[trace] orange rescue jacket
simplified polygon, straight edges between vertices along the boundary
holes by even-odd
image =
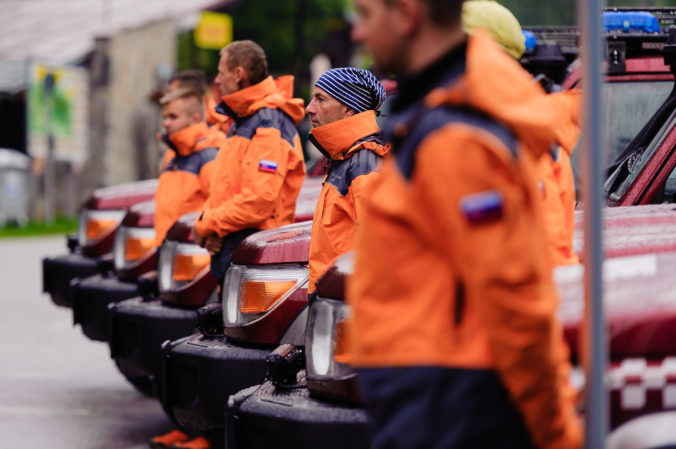
[[[543,201],[546,227],[548,232],[548,240],[553,262],[555,266],[579,263],[579,259],[573,249],[575,197],[575,189],[571,161],[571,156],[579,137],[580,130],[578,118],[580,111],[580,93],[579,89],[548,95],[555,117],[556,123],[554,128],[558,145],[548,154],[543,155],[538,162],[538,170]]]
[[[295,126],[304,116],[303,99],[292,98],[293,77],[282,77],[276,82],[270,76],[261,82],[225,96],[217,109],[235,121],[228,135],[225,151],[219,152],[216,163],[216,169],[209,196],[202,213],[195,223],[196,232],[204,237],[215,233],[222,237],[237,230],[249,228],[267,229],[292,223],[294,219],[295,203],[305,175],[305,169],[300,140]]]
[[[422,103],[398,114],[390,113],[393,153],[385,158],[356,234],[354,274],[348,286],[348,300],[352,307],[353,321],[348,339],[353,365],[365,368],[418,366],[435,366],[475,370],[495,370],[520,413],[537,447],[575,449],[582,445],[582,429],[574,410],[573,391],[568,382],[568,352],[556,314],[558,299],[553,282],[537,182],[536,160],[549,150],[553,142],[554,117],[546,95],[509,56],[499,49],[483,31],[469,37],[464,67],[444,87],[431,91]]]
[[[162,242],[166,233],[176,220],[184,214],[200,210],[208,195],[215,165],[215,159],[220,147],[224,144],[225,138],[222,133],[213,133],[205,122],[200,122],[178,131],[168,136],[164,135],[158,136],[170,149],[163,169],[159,177],[158,185],[155,195],[156,208],[154,218],[154,223],[158,247]]]
[[[308,293],[314,292],[317,280],[337,257],[352,250],[354,233],[362,213],[363,201],[370,193],[373,182],[378,176],[376,170],[381,158],[390,149],[384,145],[382,134],[376,122],[375,111],[370,110],[310,130],[309,139],[330,162],[314,214],[309,259],[309,282]]]

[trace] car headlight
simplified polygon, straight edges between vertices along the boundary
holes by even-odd
[[[347,342],[346,328],[351,317],[351,310],[350,306],[341,301],[322,298],[318,298],[311,307],[309,312],[306,345],[307,372],[309,377],[318,378],[342,378],[351,375],[355,372],[348,363]]]
[[[121,270],[142,259],[154,250],[156,243],[156,234],[154,228],[147,228],[131,227],[121,226],[116,233],[113,250],[114,258],[114,265],[116,270]]]
[[[91,245],[107,236],[117,227],[124,217],[126,212],[123,210],[98,210],[84,209],[80,212],[78,227],[78,242],[81,247]]]
[[[158,287],[160,292],[165,291],[174,290],[181,286],[186,284],[197,278],[202,272],[209,269],[210,261],[210,256],[207,250],[200,247],[193,243],[184,243],[165,239],[160,249],[158,269]]]
[[[227,270],[224,281],[223,298],[223,317],[225,326],[239,326],[253,321],[271,311],[299,288],[306,287],[309,277],[307,267],[299,265],[259,266],[254,267],[232,264]]]

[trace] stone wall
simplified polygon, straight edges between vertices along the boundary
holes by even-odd
[[[149,95],[171,74],[176,63],[176,29],[172,20],[164,20],[147,25],[142,28],[120,33],[108,41],[108,83],[106,95],[106,122],[105,137],[103,145],[105,149],[102,177],[106,185],[156,177],[158,172],[160,147],[155,134],[160,131],[161,117],[159,108],[149,99]],[[92,145],[100,144],[92,140]]]

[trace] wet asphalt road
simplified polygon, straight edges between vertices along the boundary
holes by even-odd
[[[78,327],[72,327],[72,310],[55,306],[48,295],[42,293],[42,257],[66,253],[65,238],[55,237],[0,239],[0,448],[109,449],[147,448],[150,436],[168,431],[171,427],[158,402],[139,393],[120,375],[109,357],[108,345],[88,340]]]

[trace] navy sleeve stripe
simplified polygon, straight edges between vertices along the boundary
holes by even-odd
[[[372,151],[367,149],[363,149],[358,151],[346,160],[335,161],[331,166],[325,182],[335,187],[342,196],[346,196],[353,181],[360,176],[368,174],[375,170],[381,157]]]
[[[399,169],[406,178],[410,179],[414,169],[415,154],[421,142],[430,134],[448,125],[461,124],[485,131],[498,138],[513,157],[517,158],[518,140],[510,129],[477,110],[468,108],[446,107],[439,107],[422,112],[422,116],[413,118],[407,122],[415,123],[415,127],[410,134],[396,144],[393,149]]]
[[[163,172],[178,170],[176,171],[184,171],[198,175],[202,167],[208,162],[215,159],[219,150],[213,147],[209,147],[187,156],[183,156],[177,155],[169,162]]]
[[[234,134],[238,136],[250,139],[254,136],[258,128],[275,128],[279,130],[282,138],[288,142],[291,146],[294,146],[294,139],[299,134],[294,124],[290,117],[280,110],[268,108],[262,108],[252,115],[238,120]]]

